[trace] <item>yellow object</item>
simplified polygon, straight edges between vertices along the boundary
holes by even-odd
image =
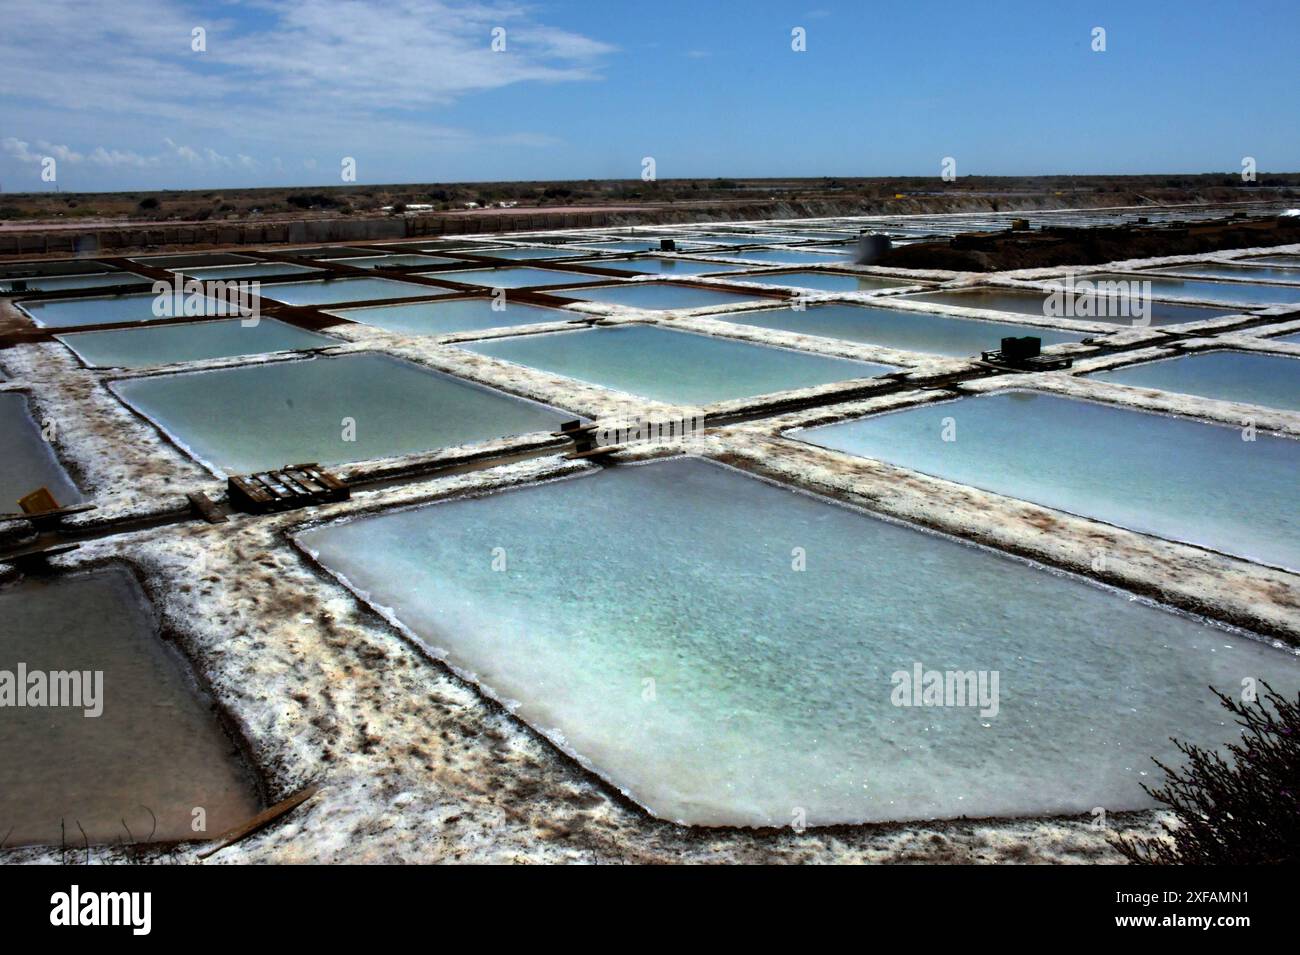
[[[59,505],[47,487],[42,487],[19,499],[19,505],[24,514],[37,514],[58,509]]]

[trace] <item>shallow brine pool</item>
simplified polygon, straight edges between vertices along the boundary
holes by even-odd
[[[922,406],[800,432],[799,438],[818,445],[884,461],[954,481],[1167,538],[1197,544],[1250,559],[1300,569],[1300,441],[1259,432],[1246,441],[1240,428],[1019,390]]]
[[[89,366],[129,368],[294,350],[304,350],[340,344],[338,340],[271,319],[261,318],[256,325],[245,326],[239,318],[130,329],[80,332],[56,336]]]
[[[394,299],[438,294],[438,289],[430,286],[382,278],[362,278],[358,277],[272,284],[262,286],[260,292],[261,297],[291,305],[314,305]]]
[[[1216,302],[1239,303],[1250,305],[1272,305],[1293,303],[1300,304],[1300,287],[1236,282],[1228,283],[1190,279],[1162,278],[1152,276],[1139,279],[1144,283],[1150,281],[1150,294],[1159,297],[1174,297]],[[1091,281],[1112,282],[1133,282],[1136,277],[1132,275],[1116,274],[1097,274],[1085,276]]]
[[[869,292],[920,284],[916,281],[869,275],[855,275],[818,271],[800,271],[796,272],[770,273],[758,275],[734,275],[735,280],[829,292]]]
[[[848,340],[905,350],[959,357],[976,355],[983,350],[998,348],[1002,337],[1032,335],[1040,338],[1044,346],[1067,342],[1078,342],[1082,336],[1033,326],[954,318],[918,312],[894,310],[882,308],[832,304],[812,306],[800,311],[792,309],[753,311],[717,317],[733,322],[767,328]]]
[[[828,252],[769,250],[739,250],[729,253],[730,257],[751,261],[776,264],[798,264],[843,263],[851,262],[851,254],[847,252]]]
[[[51,291],[147,283],[151,280],[136,274],[122,271],[64,276],[47,276],[0,280],[0,292],[13,292],[15,283],[23,283],[27,291]]]
[[[178,317],[217,317],[239,314],[232,302],[183,294],[160,297],[144,293],[104,297],[67,299],[45,302],[23,302],[20,307],[30,314],[37,324],[44,327],[63,328],[114,324],[131,322],[143,323]]]
[[[427,272],[419,273],[424,277],[492,288],[516,288],[572,284],[590,281],[591,277],[585,274],[532,268],[530,267],[508,267],[461,271]]]
[[[1235,351],[1216,351],[1192,354],[1092,373],[1089,377],[1121,384],[1300,411],[1300,358]]]
[[[830,357],[644,325],[623,325],[504,338],[461,345],[471,351],[663,402],[697,405],[874,376],[896,370],[890,366]]]
[[[1296,268],[1300,268],[1300,255],[1294,254],[1280,254],[1276,255],[1252,257],[1239,260],[1243,264],[1255,265],[1259,264],[1285,266]]]
[[[1261,265],[1234,265],[1210,263],[1194,263],[1185,265],[1157,267],[1158,271],[1183,273],[1197,277],[1214,278],[1251,279],[1289,283],[1300,283],[1300,269],[1291,269]]]
[[[1300,684],[1300,666],[1283,651],[1008,557],[877,518],[695,459],[678,458],[311,529],[297,536],[299,544],[485,691],[657,816],[689,824],[759,826],[817,825],[944,817],[1087,812],[1099,804],[1113,811],[1151,805],[1139,785],[1160,780],[1151,756],[1178,763],[1169,735],[1213,746],[1236,734],[1205,684],[1232,692],[1246,676],[1267,679],[1288,694]],[[924,706],[904,689],[917,670],[969,672],[986,705]]]
[[[538,259],[560,259],[577,257],[581,253],[561,249],[537,247],[518,247],[514,248],[493,248],[481,250],[481,254],[499,258],[522,261]]]
[[[341,317],[401,334],[429,335],[549,322],[564,322],[575,317],[566,311],[510,302],[507,298],[501,300],[499,308],[493,299],[471,298],[341,310],[333,312]]]
[[[1173,304],[1153,301],[1131,303],[1114,297],[1096,297],[1085,310],[1063,303],[1058,311],[1047,293],[1007,289],[961,289],[908,294],[906,300],[960,307],[1090,322],[1109,323],[1128,326],[1163,325],[1202,321],[1232,313],[1228,309]]]
[[[317,268],[298,264],[269,262],[194,268],[173,269],[188,279],[196,279],[200,281],[222,281],[259,278],[267,276],[287,276],[320,272]]]
[[[753,300],[755,296],[733,291],[657,282],[630,282],[620,285],[564,290],[561,294],[567,298],[654,310],[691,309],[718,306]]]
[[[552,429],[570,415],[385,355],[367,353],[155,376],[113,382],[112,389],[216,473],[240,474],[305,462],[338,464],[420,452]]]
[[[589,265],[648,274],[687,276],[734,271],[738,266],[714,262],[704,262],[664,257],[645,257],[628,260],[591,260],[579,264]]]
[[[386,254],[358,257],[337,257],[331,260],[331,264],[345,265],[360,268],[385,268],[405,266],[439,266],[458,262],[459,260],[442,256],[432,256],[416,254]]]
[[[0,393],[0,459],[0,513],[15,513],[20,511],[18,500],[43,486],[48,488],[59,505],[63,506],[82,502],[82,495],[72,482],[42,436],[40,427],[32,415],[25,395],[14,392]]]
[[[162,641],[148,604],[131,574],[118,566],[83,574],[26,581],[0,588],[0,699],[6,693],[6,673],[12,681],[7,692],[26,691],[21,708],[11,698],[0,712],[0,763],[6,767],[4,786],[0,786],[0,830],[6,831],[5,844],[65,844],[84,852],[84,844],[209,839],[252,818],[261,808],[254,783],[237,748],[218,723],[208,698],[197,688],[184,660]],[[80,697],[60,694],[54,707],[55,673],[79,673]],[[31,706],[36,686],[46,685],[45,706]],[[196,833],[194,809],[203,809],[205,829]],[[16,682],[21,667],[28,685]]]

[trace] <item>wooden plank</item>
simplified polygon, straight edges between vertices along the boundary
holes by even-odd
[[[565,460],[572,460],[599,457],[617,452],[625,449],[627,445],[607,445],[583,451],[576,451],[565,455]]]
[[[218,510],[215,503],[202,492],[191,492],[186,495],[193,509],[209,523],[214,524],[227,522],[227,517]]]
[[[217,845],[198,851],[198,858],[205,859],[219,851],[244,839],[277,820],[316,794],[320,789],[319,784],[313,784],[258,814],[246,823],[226,831],[216,838]]]

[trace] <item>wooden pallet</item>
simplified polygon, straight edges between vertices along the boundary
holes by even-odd
[[[247,513],[262,514],[294,509],[305,506],[349,500],[350,490],[347,484],[315,463],[288,465],[281,468],[228,479],[227,492],[231,505],[236,509]]]
[[[1072,358],[1055,356],[1039,355],[1024,358],[1008,359],[1002,357],[1001,351],[984,351],[981,356],[981,363],[1003,370],[1030,371],[1042,371],[1066,369],[1072,366]]]

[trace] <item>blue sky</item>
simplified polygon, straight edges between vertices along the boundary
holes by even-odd
[[[40,179],[42,158],[55,157],[58,188],[76,190],[339,184],[342,157],[354,157],[358,183],[639,177],[643,156],[655,157],[658,177],[938,175],[943,157],[955,157],[958,174],[1239,171],[1243,156],[1254,156],[1261,171],[1300,171],[1300,4],[1294,3],[905,2],[634,2],[466,3],[419,0],[255,0],[202,4],[168,0],[118,0],[107,6],[76,0],[0,1],[0,183],[6,191],[54,188]],[[1092,51],[1093,27],[1105,28],[1106,51]],[[806,51],[791,50],[793,28],[806,30]],[[192,50],[194,28],[206,30],[206,51]],[[490,49],[496,27],[505,29],[505,51]]]

